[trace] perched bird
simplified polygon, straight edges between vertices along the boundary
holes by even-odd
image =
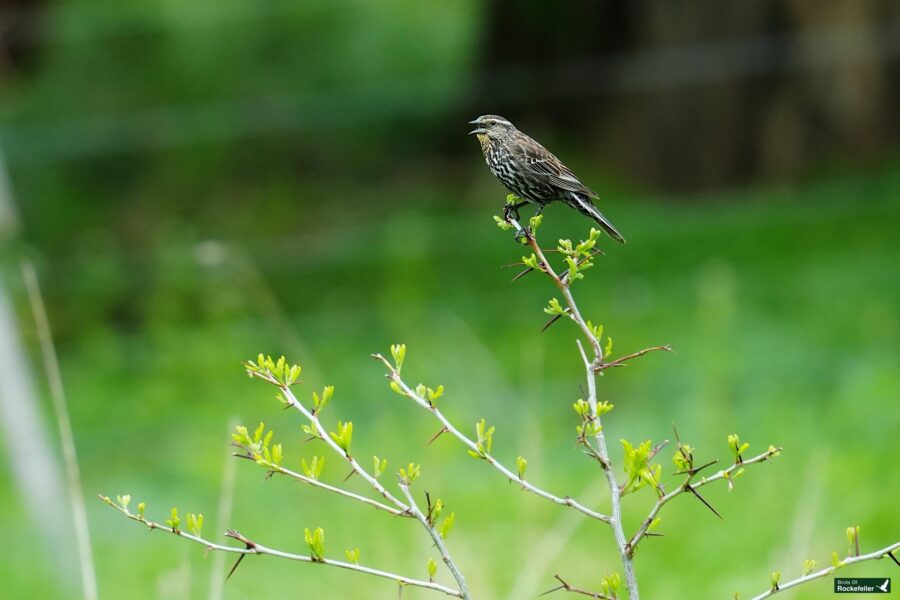
[[[529,202],[538,206],[536,214],[540,214],[548,203],[560,200],[592,219],[616,241],[625,244],[625,239],[606,217],[594,205],[591,198],[598,198],[597,194],[580,182],[570,169],[540,144],[519,130],[507,119],[494,115],[483,115],[470,122],[477,127],[469,134],[477,134],[487,164],[494,175],[512,192],[525,201],[507,208],[507,217]]]

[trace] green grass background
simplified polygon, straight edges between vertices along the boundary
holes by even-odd
[[[351,219],[337,210],[298,234],[228,245],[205,243],[179,231],[125,268],[104,252],[41,266],[52,296],[71,292],[80,302],[70,310],[91,311],[92,286],[112,285],[109,273],[156,279],[142,303],[149,320],[143,328],[102,327],[60,343],[61,362],[79,453],[101,596],[129,598],[206,597],[212,560],[202,548],[124,520],[92,495],[127,493],[148,503],[147,515],[162,522],[172,507],[206,514],[205,534],[218,539],[227,525],[273,548],[304,553],[303,528],[324,527],[327,556],[342,558],[344,548],[360,547],[364,564],[424,578],[427,557],[437,557],[419,527],[285,479],[265,480],[258,466],[239,461],[233,515],[225,524],[216,515],[230,419],[252,426],[262,420],[275,431],[291,467],[325,448],[303,442],[298,415],[283,411],[268,386],[244,376],[239,362],[258,353],[285,354],[304,365],[301,399],[330,382],[337,388],[323,421],[354,420],[354,451],[366,465],[372,453],[389,458],[390,472],[411,461],[423,465],[415,490],[442,498],[457,519],[448,544],[478,598],[530,598],[554,586],[554,572],[587,589],[620,566],[608,527],[519,491],[447,436],[425,446],[438,427],[428,415],[388,389],[379,365],[367,356],[401,340],[409,346],[404,373],[411,383],[445,384],[442,408],[455,423],[468,432],[481,417],[496,425],[495,454],[511,466],[519,453],[529,459],[529,479],[556,494],[571,494],[601,511],[610,510],[601,471],[574,446],[574,402],[584,379],[571,325],[563,322],[540,334],[551,283],[533,274],[515,283],[500,265],[517,260],[524,251],[492,224],[484,199],[498,195],[492,186],[462,211],[453,209],[453,192],[438,192],[396,211],[363,208]],[[653,354],[603,376],[598,393],[617,407],[604,421],[618,470],[622,452],[617,440],[672,439],[673,423],[700,460],[729,457],[725,436],[737,431],[756,453],[775,443],[785,448],[777,462],[750,467],[731,494],[721,485],[706,487],[705,496],[725,517],[720,521],[695,500],[683,496],[663,510],[662,537],[645,540],[636,557],[637,573],[646,598],[745,598],[766,589],[773,569],[792,579],[806,557],[828,565],[832,551],[845,552],[844,527],[860,524],[863,549],[874,549],[898,539],[898,476],[900,297],[900,166],[893,164],[871,173],[821,177],[790,187],[764,187],[711,194],[687,203],[620,193],[603,208],[630,240],[626,247],[604,242],[607,253],[573,290],[585,316],[606,326],[618,354],[670,342],[675,354]],[[227,597],[396,598],[395,584],[309,564],[249,556],[225,587]],[[13,488],[0,486],[0,524],[8,544],[0,575],[11,597],[77,597],[77,589],[61,590],[47,573],[55,564],[35,539]],[[581,233],[586,223],[562,207],[552,207],[541,231],[545,244]],[[625,498],[625,526],[632,532],[654,501],[651,491]],[[831,595],[830,577],[784,597],[816,599]],[[854,576],[896,575],[896,566],[886,561],[851,568]],[[323,479],[338,484],[349,471],[329,454]],[[667,474],[673,471],[670,446],[660,458]],[[426,592],[407,588],[403,599],[434,597]],[[346,485],[365,493],[358,477]],[[442,564],[437,579],[451,581]]]

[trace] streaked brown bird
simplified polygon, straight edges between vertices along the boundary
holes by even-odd
[[[548,203],[559,200],[591,218],[616,241],[625,244],[625,239],[606,217],[594,206],[592,199],[598,198],[597,194],[587,187],[555,156],[536,141],[516,128],[508,119],[495,115],[483,115],[469,123],[477,126],[470,134],[477,134],[487,164],[492,172],[506,187],[524,202],[507,207],[507,217],[529,202],[538,206],[536,215],[541,213]]]

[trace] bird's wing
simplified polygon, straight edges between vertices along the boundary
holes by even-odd
[[[563,190],[584,194],[592,198],[598,198],[597,194],[582,183],[578,179],[571,170],[567,167],[556,157],[540,144],[532,139],[523,135],[523,139],[512,144],[511,152],[530,173],[538,177],[546,179],[550,184]]]

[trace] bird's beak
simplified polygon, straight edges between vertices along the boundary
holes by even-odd
[[[469,135],[474,134],[483,134],[488,133],[486,129],[482,127],[479,127],[469,132]]]

